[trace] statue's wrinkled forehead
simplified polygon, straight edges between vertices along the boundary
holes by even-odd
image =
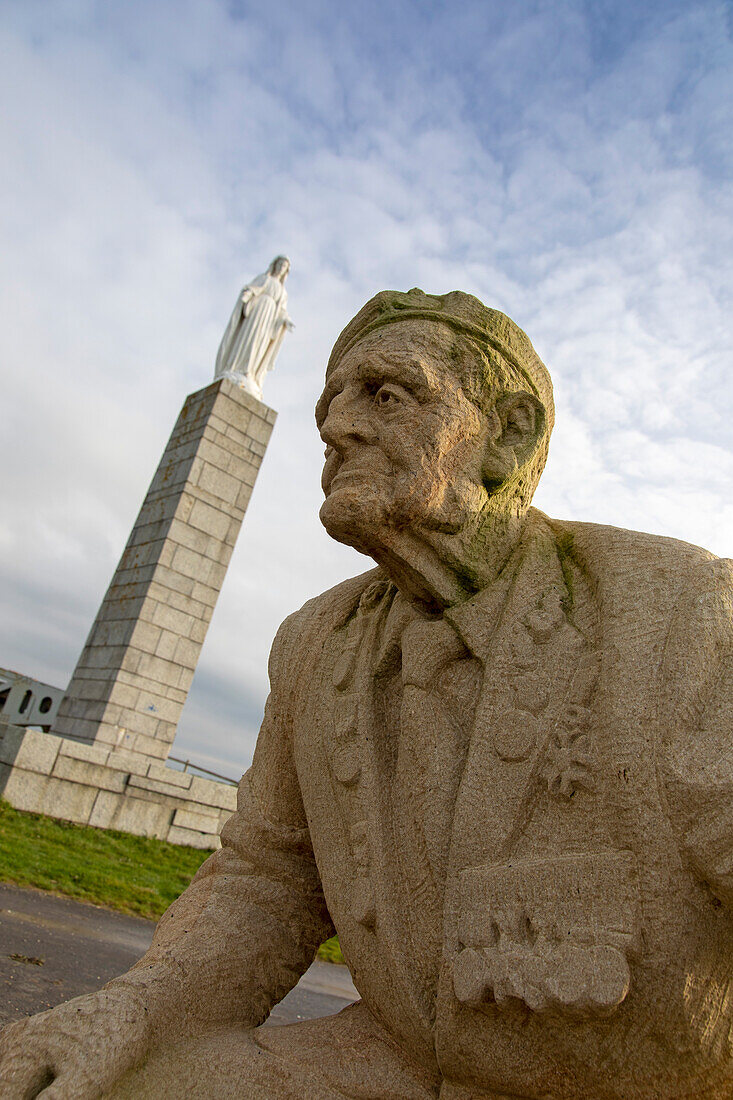
[[[485,306],[478,298],[460,291],[453,291],[443,295],[430,295],[415,287],[408,292],[382,291],[369,300],[343,330],[333,347],[326,373],[327,377],[347,352],[365,337],[389,324],[414,319],[440,323],[498,353],[514,368],[543,403],[551,422],[554,411],[551,380],[546,369],[525,333],[505,314]]]

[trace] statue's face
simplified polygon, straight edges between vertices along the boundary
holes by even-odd
[[[316,414],[321,436],[327,445],[322,484],[326,498],[319,514],[330,535],[367,553],[381,547],[386,531],[407,527],[456,531],[482,508],[487,498],[481,474],[489,421],[467,397],[451,364],[452,331],[432,321],[409,320],[389,325],[368,336],[352,348],[329,374]]]

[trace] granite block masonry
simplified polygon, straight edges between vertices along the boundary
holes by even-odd
[[[88,744],[33,729],[0,722],[0,795],[17,809],[101,828],[109,828],[202,849],[218,848],[220,828],[236,807],[237,787],[176,770],[140,753],[112,749],[102,743]]]
[[[187,397],[111,583],[104,598],[58,712],[52,733],[61,737],[134,753],[160,763],[167,758],[224,577],[277,414],[226,376]]]

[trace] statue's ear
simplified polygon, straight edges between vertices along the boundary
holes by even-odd
[[[535,395],[524,391],[503,394],[496,402],[492,413],[493,429],[487,447],[484,465],[484,477],[487,487],[498,487],[531,459],[545,431],[546,417],[544,406]]]

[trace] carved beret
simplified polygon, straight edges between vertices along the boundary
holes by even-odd
[[[327,369],[327,375],[351,348],[369,334],[389,324],[412,319],[420,319],[441,323],[472,339],[483,349],[491,349],[502,357],[519,385],[526,384],[543,403],[550,426],[554,419],[553,391],[550,376],[524,331],[502,312],[487,307],[475,296],[459,291],[453,291],[443,295],[429,295],[417,287],[406,292],[382,291],[369,300],[341,332],[332,350]]]

